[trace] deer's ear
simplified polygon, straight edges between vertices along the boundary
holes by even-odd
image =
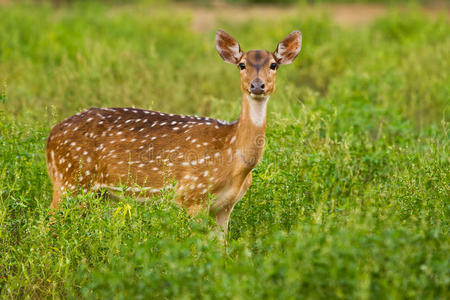
[[[275,51],[274,50],[274,55],[276,59],[279,64],[290,64],[296,58],[299,53],[301,49],[302,40],[302,36],[301,32],[297,30],[298,31],[294,31],[284,38],[278,45]]]
[[[216,33],[216,48],[218,52],[225,62],[233,64],[238,64],[242,57],[243,53],[238,42],[229,34],[222,30],[218,30]]]

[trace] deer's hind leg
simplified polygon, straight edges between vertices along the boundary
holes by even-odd
[[[59,203],[61,195],[61,191],[60,187],[55,184],[53,188],[53,190],[52,201],[50,205],[50,213],[52,213],[59,208]]]
[[[49,213],[52,214],[53,214],[59,209],[60,205],[61,199],[63,196],[65,191],[65,187],[61,184],[59,180],[52,180],[53,182],[53,188],[52,201],[50,205],[50,209]]]

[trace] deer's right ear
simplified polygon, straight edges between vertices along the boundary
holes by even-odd
[[[238,64],[242,57],[243,53],[238,42],[229,34],[222,30],[218,30],[216,33],[216,48],[219,54],[225,62],[233,64]]]

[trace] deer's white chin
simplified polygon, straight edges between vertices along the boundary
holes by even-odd
[[[252,93],[250,93],[250,97],[254,100],[259,100],[259,101],[268,99],[269,96],[264,94],[259,95]]]

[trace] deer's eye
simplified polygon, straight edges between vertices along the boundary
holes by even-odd
[[[243,70],[247,67],[245,67],[245,63],[241,62],[240,64],[239,62],[239,67],[242,71]]]
[[[270,69],[275,70],[277,68],[277,64],[275,63],[271,63],[270,68]]]

